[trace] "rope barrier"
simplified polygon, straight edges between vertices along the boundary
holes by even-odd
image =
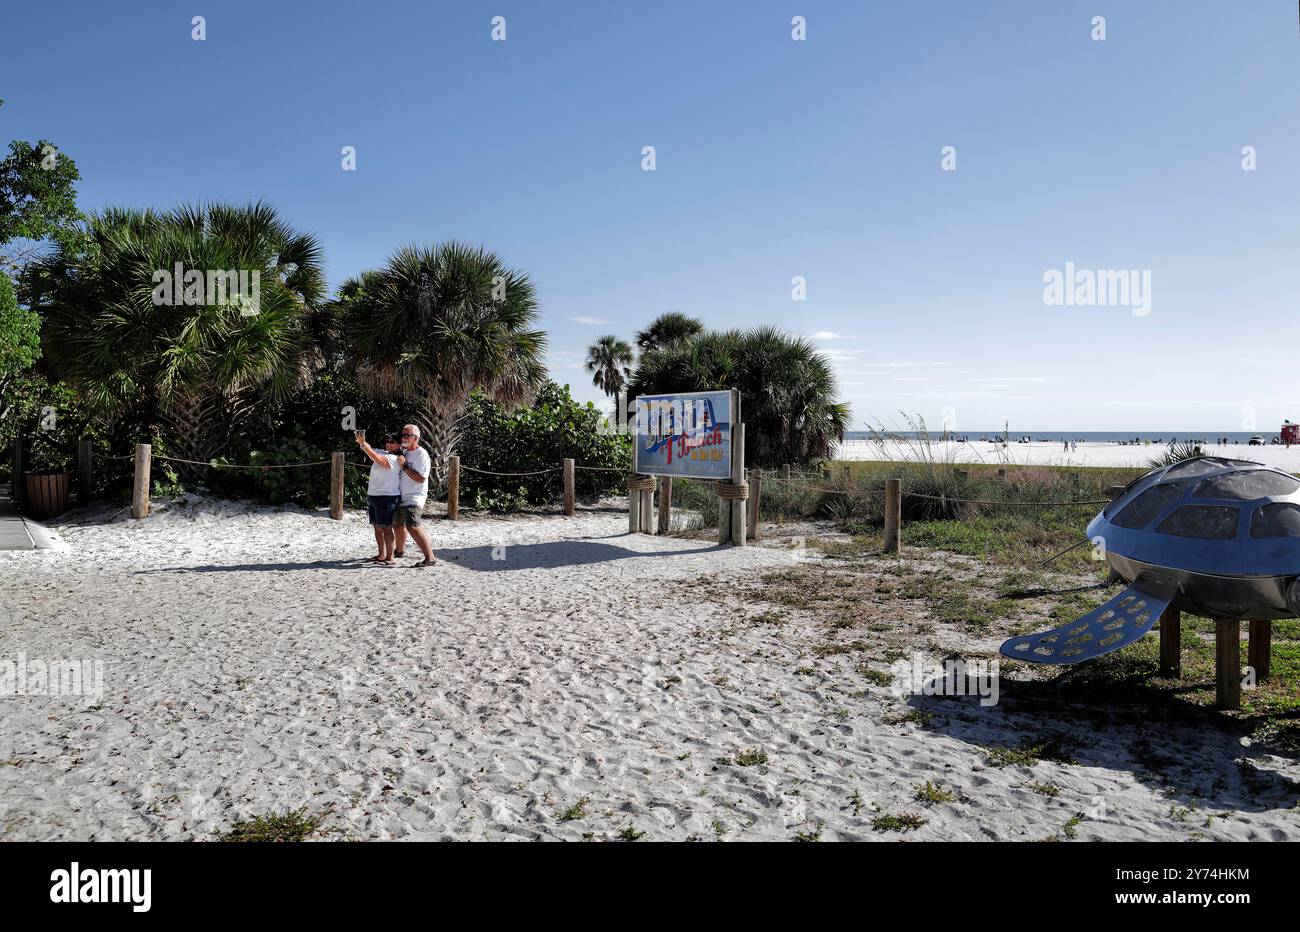
[[[962,499],[945,496],[937,496],[903,490],[902,495],[925,499],[969,504],[992,505],[1027,506],[1061,507],[1076,505],[1100,505],[1109,504],[1110,499],[1100,500],[1087,500],[1044,502],[1027,502],[1008,500],[980,500]]]
[[[950,496],[938,496],[904,490],[900,494],[910,497],[961,504],[971,504],[995,506],[1005,505],[1016,506],[1062,507],[1076,505],[1107,505],[1112,500],[1043,501],[983,500],[959,498]],[[884,489],[867,489],[845,490],[799,486],[802,490],[832,495],[862,496],[884,494]],[[772,476],[764,475],[763,479],[791,485],[797,485],[796,480],[787,480]]]
[[[969,499],[907,491],[902,489],[902,495],[921,499],[971,505],[1026,507],[1058,507],[1107,505],[1112,499],[1064,501],[1026,501]],[[885,494],[885,489],[833,489],[822,487],[811,487],[805,484],[815,479],[790,479],[764,473],[763,480],[797,487],[804,491],[827,495],[868,496]],[[152,458],[166,461],[219,468],[264,470],[269,469],[298,468],[329,464],[330,459],[300,463],[255,465],[214,463],[153,454]],[[502,477],[524,477],[548,474],[563,469],[562,465],[526,472],[502,472],[476,468],[462,464],[461,470],[487,475]],[[735,485],[729,482],[715,482],[715,488],[720,498],[731,500],[747,500],[749,496],[748,484]],[[644,477],[634,474],[627,482],[628,491],[653,491],[658,483],[654,477]],[[575,470],[616,472],[625,473],[623,468],[574,465]],[[95,454],[104,459],[122,460],[134,458],[134,454],[118,456]],[[370,464],[348,461],[348,465],[367,470]]]
[[[315,461],[303,463],[283,464],[250,465],[238,464],[225,464],[212,462],[196,461],[187,459],[165,456],[157,454],[152,454],[152,458],[166,461],[206,466],[215,468],[255,469],[296,468],[301,467],[328,464],[330,460]]]
[[[538,475],[547,473],[562,469],[562,466],[556,466],[529,472],[498,472],[487,470],[479,469],[462,464],[460,469],[472,472],[489,475],[508,477],[514,477]]]

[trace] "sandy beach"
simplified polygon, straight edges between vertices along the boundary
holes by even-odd
[[[303,807],[327,813],[324,837],[367,839],[617,839],[630,828],[648,840],[933,839],[1298,839],[1300,762],[1251,747],[1230,725],[1166,722],[1089,707],[1045,713],[1005,682],[1000,702],[893,694],[878,678],[890,666],[880,654],[819,649],[829,635],[810,614],[773,608],[742,594],[764,576],[823,558],[786,534],[747,548],[720,549],[707,539],[626,535],[626,516],[615,511],[431,523],[440,566],[425,570],[360,565],[370,535],[358,511],[335,523],[319,512],[247,506],[187,496],[138,521],[106,511],[77,515],[58,529],[68,549],[1,554],[0,657],[97,658],[103,661],[103,697],[0,697],[0,838],[7,840],[211,839],[238,820]],[[1071,734],[1072,761],[994,767],[988,751],[1060,731]],[[923,619],[932,648],[988,657],[998,642]],[[911,813],[924,817],[907,835],[872,825],[880,816]],[[952,792],[947,803],[917,803],[917,787],[931,781]],[[917,572],[959,566],[960,558],[917,554]]]
[[[1006,446],[976,439],[965,443],[934,440],[931,444],[931,456],[942,462],[999,465],[1031,465],[1093,467],[1142,467],[1168,450],[1168,444],[1143,444],[1125,445],[1101,442],[1080,442],[1073,451],[1066,452],[1060,442],[1018,442],[1014,440]],[[1274,445],[1250,446],[1243,444],[1207,444],[1202,448],[1205,455],[1239,459],[1275,466],[1293,472],[1300,472],[1300,446],[1287,447]],[[843,442],[835,457],[844,461],[915,461],[917,454],[914,445],[899,441],[888,441],[882,446],[869,440],[853,439]]]

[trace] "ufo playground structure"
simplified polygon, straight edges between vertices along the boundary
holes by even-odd
[[[1250,621],[1250,661],[1257,682],[1267,677],[1272,621],[1300,616],[1300,479],[1279,469],[1250,462],[1212,457],[1197,457],[1152,470],[1123,489],[1087,527],[1087,536],[1114,572],[1130,584],[1125,590],[1075,621],[1049,631],[1009,638],[999,648],[1005,657],[1036,663],[1072,665],[1124,647],[1144,637],[1161,618],[1161,666],[1163,675],[1178,675],[1180,612],[1185,611],[1216,620],[1217,705],[1235,709],[1240,703],[1239,621]]]

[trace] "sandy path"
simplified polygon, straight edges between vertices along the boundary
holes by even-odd
[[[387,569],[340,562],[369,551],[361,514],[336,522],[297,510],[275,511],[199,502],[154,514],[148,519],[63,527],[70,551],[0,554],[0,657],[102,657],[106,692],[100,705],[88,698],[0,697],[0,839],[205,839],[239,819],[304,806],[331,811],[326,826],[354,838],[613,838],[630,825],[650,839],[790,839],[800,832],[834,838],[899,838],[870,826],[878,813],[919,812],[927,821],[909,839],[1036,839],[1057,833],[1076,812],[1102,812],[1078,825],[1079,838],[1299,838],[1294,761],[1261,757],[1264,777],[1242,775],[1232,735],[1151,728],[1152,748],[1194,768],[1194,777],[1164,785],[1093,734],[1077,765],[987,767],[981,744],[1015,743],[1043,726],[1008,703],[983,710],[971,700],[896,699],[884,689],[869,690],[852,657],[809,657],[821,635],[796,616],[779,625],[746,621],[765,606],[717,605],[700,591],[726,577],[791,566],[791,553],[779,545],[720,551],[705,541],[625,535],[626,518],[608,514],[433,524],[441,565],[431,570]],[[920,701],[942,710],[941,727],[885,722]],[[929,779],[957,791],[955,802],[929,805],[913,801],[915,787]],[[1216,799],[1179,818],[1180,808],[1200,783]],[[718,762],[750,748],[767,754],[766,764]],[[1060,786],[1056,799],[1023,788],[1031,780]],[[562,813],[584,800],[580,817],[562,821]]]

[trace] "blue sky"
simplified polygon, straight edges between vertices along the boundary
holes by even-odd
[[[605,331],[627,336],[662,311],[685,311],[720,329],[768,322],[812,336],[835,362],[856,422],[899,424],[901,410],[972,432],[991,427],[1193,431],[1272,430],[1284,416],[1300,420],[1300,387],[1295,376],[1300,135],[1300,26],[1293,0],[1035,2],[799,0],[727,2],[223,2],[8,3],[0,17],[0,140],[50,138],[78,162],[82,208],[264,198],[323,241],[331,283],[380,264],[397,245],[454,238],[485,244],[535,279],[551,344],[551,372],[584,399],[600,398],[579,366],[585,345]],[[1150,315],[1115,306],[1046,306],[1043,274],[1071,262],[1078,268],[1150,270]],[[191,40],[191,16],[206,16],[207,40]],[[357,171],[341,170],[341,147],[356,146]],[[941,147],[956,147],[956,171],[941,171]],[[491,19],[506,17],[507,41],[491,41]],[[1242,171],[1242,146],[1256,147],[1257,170]],[[806,17],[807,40],[791,40],[793,16]],[[643,172],[641,148],[656,147],[656,171]],[[805,277],[807,300],[791,300],[792,277]],[[1106,17],[1106,40],[1093,40],[1092,18]]]

